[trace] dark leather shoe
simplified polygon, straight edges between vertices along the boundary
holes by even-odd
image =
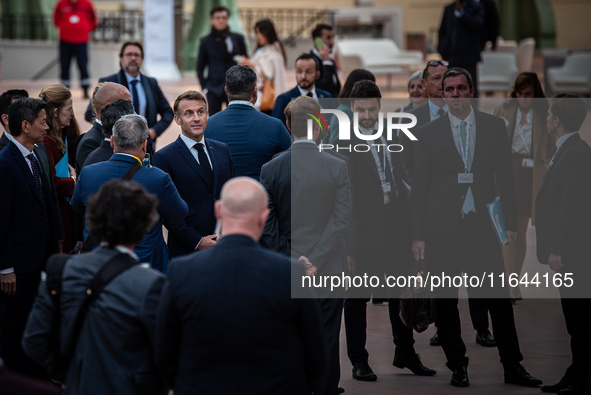
[[[583,393],[581,391],[577,391],[572,385],[569,385],[569,386],[562,390],[558,391],[558,395],[578,395]]]
[[[476,343],[479,344],[484,347],[495,347],[496,345],[495,339],[493,337],[491,333],[487,328],[485,331],[478,331],[476,335]]]
[[[358,362],[353,365],[352,374],[353,378],[357,380],[364,381],[376,381],[377,377],[372,370],[367,362]]]
[[[584,394],[580,391],[576,390],[574,386],[570,385],[569,386],[557,392],[558,395],[575,395]]]
[[[467,365],[462,365],[453,369],[452,377],[450,382],[452,386],[461,387],[468,387],[469,385],[469,380],[467,372]]]
[[[561,390],[565,389],[570,386],[571,382],[570,381],[565,379],[566,378],[562,378],[559,382],[553,385],[546,385],[541,387],[541,391],[545,393],[557,393]]]
[[[415,375],[422,376],[432,376],[436,374],[436,371],[428,368],[422,364],[420,358],[419,354],[404,354],[400,355],[395,355],[393,362],[393,366],[402,369],[407,368],[411,370]]]
[[[439,346],[441,345],[439,341],[439,339],[438,332],[436,332],[434,336],[430,339],[430,345],[433,346]]]
[[[523,366],[519,363],[510,364],[504,365],[504,382],[510,384],[515,384],[523,386],[532,387],[536,387],[542,384],[542,381],[530,375]]]
[[[344,388],[340,387],[338,387],[337,393],[340,394],[344,393],[345,392]]]

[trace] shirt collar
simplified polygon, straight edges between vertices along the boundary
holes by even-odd
[[[456,117],[450,112],[448,113],[451,125],[455,128],[458,128],[462,120]],[[472,127],[475,123],[475,114],[473,109],[471,106],[471,111],[467,118],[463,120],[467,122]]]
[[[435,116],[439,110],[439,109],[443,109],[446,112],[448,112],[448,105],[446,104],[445,103],[443,107],[440,107],[435,104],[430,100],[428,100],[429,109],[432,116]]]
[[[203,136],[201,140],[202,141],[197,142],[182,134],[179,136],[186,145],[189,150],[194,147],[196,143],[201,144],[205,147],[205,140]]]
[[[567,139],[574,135],[578,133],[579,132],[572,132],[564,135],[557,139],[556,144],[557,150],[565,143]]]
[[[129,249],[129,248],[122,245],[117,245],[113,248],[115,249],[119,252],[125,254],[126,254],[139,261],[139,258],[132,249]],[[108,243],[106,242],[102,242],[101,241],[100,246],[104,247],[108,247]]]
[[[232,100],[228,105],[228,106],[235,105],[246,105],[254,108],[254,104],[252,102],[243,100]]]
[[[298,139],[293,142],[293,144],[299,143],[297,144],[306,143],[310,143],[316,145],[316,142],[312,140],[308,139]]]
[[[25,147],[17,140],[13,138],[12,141],[17,147],[23,156],[23,157],[27,157],[29,155],[33,153],[34,152],[30,151]]]
[[[5,131],[3,132],[5,137],[9,139],[9,141],[14,141],[14,137],[10,134],[7,132]]]
[[[531,124],[532,123],[533,115],[533,108],[531,108],[526,114],[527,123]],[[520,110],[517,111],[516,120],[516,124],[520,124],[522,118],[522,114]]]
[[[101,120],[100,120],[96,118],[95,117],[95,122],[96,122],[102,126],[102,124]]]
[[[136,160],[141,164],[142,164],[142,160],[139,158],[133,155],[126,153],[119,152],[121,153],[117,153],[117,155],[122,155],[127,156]]]
[[[297,86],[297,87],[299,91],[301,96],[307,96],[308,91],[304,90],[298,85]],[[318,97],[315,88],[315,86],[314,85],[310,91],[313,94],[313,98],[317,99]]]
[[[124,72],[126,79],[128,83],[128,85],[130,84],[132,80],[137,80],[141,82],[141,75],[142,74],[138,73],[137,77],[133,77],[126,72]]]

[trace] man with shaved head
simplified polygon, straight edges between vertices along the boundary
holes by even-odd
[[[303,264],[290,261],[288,257],[266,250],[258,244],[269,212],[267,206],[268,196],[262,185],[248,177],[238,177],[227,181],[215,206],[216,216],[221,225],[221,238],[213,248],[174,259],[169,266],[168,281],[160,304],[156,337],[156,359],[175,395],[202,393],[310,394],[320,374],[323,350],[319,309],[316,300],[309,298],[291,299],[291,277],[300,279],[305,275]]]
[[[80,136],[78,140],[75,160],[76,164],[76,173],[79,174],[89,154],[99,147],[103,141],[101,115],[101,109],[107,105],[119,99],[125,100],[131,102],[131,96],[129,91],[125,86],[112,82],[103,82],[98,84],[93,93],[91,102],[93,110],[97,115],[92,128],[86,133]]]

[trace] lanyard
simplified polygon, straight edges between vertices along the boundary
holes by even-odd
[[[466,147],[465,151],[461,139],[459,144],[460,148],[460,153],[464,163],[465,167],[465,171],[467,174],[468,170],[467,168],[468,166],[468,155],[470,148],[470,139],[469,124],[470,123],[466,122]],[[461,132],[460,134],[460,140],[461,138]],[[460,128],[460,125],[457,126]]]

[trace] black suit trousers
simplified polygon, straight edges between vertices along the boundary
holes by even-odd
[[[228,99],[226,94],[222,93],[221,95],[217,95],[212,92],[208,91],[206,95],[208,103],[208,109],[209,117],[221,111],[223,103],[228,103]]]
[[[496,281],[504,271],[501,249],[493,234],[484,232],[480,227],[475,214],[468,214],[464,219],[460,219],[454,231],[449,234],[426,233],[426,263],[431,275],[459,276],[463,272],[467,274],[482,277],[483,272],[492,273]],[[512,307],[508,294],[507,288],[502,288],[497,280],[494,288],[487,287],[485,282],[484,288],[468,288],[470,297],[480,297],[490,312],[493,331],[502,363],[520,362],[523,358],[519,346]],[[466,347],[461,337],[461,328],[458,307],[458,288],[451,287],[439,290],[437,327],[441,344],[449,364],[450,368],[467,363]]]
[[[591,332],[591,299],[582,299],[568,298],[568,291],[560,287],[561,295],[561,302],[563,313],[565,319],[567,330],[571,338],[571,344],[572,362],[565,375],[566,379],[572,382],[575,387],[582,389],[587,372],[591,370],[591,339],[589,335]]]
[[[410,243],[408,239],[408,230],[401,226],[401,213],[397,211],[402,209],[399,205],[392,204],[385,210],[386,219],[384,228],[380,230],[380,235],[373,238],[377,243],[373,246],[382,249],[381,254],[371,254],[372,258],[368,259],[367,256],[359,256],[357,260],[356,275],[379,276],[383,281],[384,275],[409,275],[412,261]],[[350,288],[347,292],[344,307],[344,313],[348,356],[352,364],[368,361],[369,354],[366,348],[366,309],[372,295],[371,289],[357,288]],[[399,316],[399,300],[401,289],[391,288],[388,291],[388,307],[394,342],[396,346],[395,354],[405,354],[414,353],[414,342],[412,329],[405,326]],[[388,258],[388,263],[371,261],[371,259],[383,259]],[[385,295],[379,294],[380,298]]]

